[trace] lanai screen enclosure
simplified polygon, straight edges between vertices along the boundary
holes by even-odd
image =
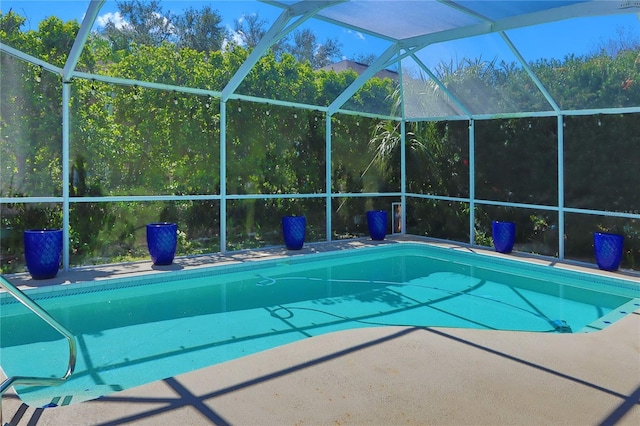
[[[517,222],[516,250],[593,263],[593,231],[610,231],[625,235],[624,267],[637,269],[640,258],[640,196],[637,173],[640,162],[640,2],[631,0],[545,1],[359,1],[169,2],[182,15],[129,15],[129,22],[109,14],[128,2],[85,1],[86,12],[80,21],[58,19],[69,3],[64,1],[42,2],[52,16],[36,24],[18,10],[2,10],[0,31],[1,93],[0,185],[2,272],[22,271],[22,231],[31,228],[60,228],[64,230],[63,268],[145,257],[144,224],[165,220],[179,223],[179,254],[195,254],[281,244],[280,216],[306,215],[309,241],[325,241],[366,235],[365,211],[384,208],[390,215],[389,232],[400,232],[489,246],[492,219]],[[329,44],[319,41],[301,54],[305,32],[342,36],[341,44],[362,43],[367,65],[348,60],[346,70],[314,61]],[[230,8],[244,8],[236,29],[251,29],[246,20],[260,6],[262,15],[253,21],[255,33],[226,31],[224,40],[212,41],[215,18]],[[606,36],[593,39],[594,28],[614,28]],[[545,51],[561,46],[567,51],[559,57],[548,56]]]

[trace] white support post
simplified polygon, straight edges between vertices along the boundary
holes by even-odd
[[[469,119],[469,124],[469,195],[469,236],[471,245],[475,245],[475,123],[473,119]]]
[[[400,233],[405,235],[406,231],[406,160],[406,139],[405,135],[406,131],[406,122],[403,116],[400,127],[401,135],[401,191],[400,214]],[[392,215],[395,215],[395,211],[396,210],[392,211]],[[395,219],[394,221],[394,229],[395,227]]]
[[[400,234],[406,234],[406,214],[407,210],[406,205],[406,145],[406,125],[405,102],[403,86],[404,87],[402,64],[402,60],[398,60],[399,76],[400,93],[401,111],[401,121],[400,125],[401,141],[401,187],[400,216]],[[395,208],[392,214],[395,215]],[[394,220],[394,228],[395,226],[395,218]]]
[[[227,193],[226,186],[226,126],[227,122],[226,111],[226,102],[222,100],[220,102],[220,225],[219,223],[220,228],[219,232],[220,236],[220,253],[226,253],[226,247],[227,243],[226,234],[226,215],[227,211],[226,206]]]
[[[325,112],[325,148],[326,146],[325,158],[326,166],[325,164],[326,206],[326,241],[332,241],[332,157],[331,153],[332,147],[332,135],[331,115]]]
[[[70,157],[69,137],[70,133],[70,112],[69,114],[71,82],[63,82],[62,87],[62,179],[63,213],[63,222],[62,226],[63,232],[63,246],[62,250],[63,270],[68,272],[70,263],[69,254],[69,233],[70,197],[69,189],[70,169],[69,161]]]
[[[564,260],[565,256],[565,250],[564,237],[565,233],[564,214],[564,130],[564,115],[558,115],[557,123],[558,145],[558,212],[558,256],[560,260]]]

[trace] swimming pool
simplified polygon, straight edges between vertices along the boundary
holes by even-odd
[[[396,325],[458,327],[556,333],[598,331],[640,307],[640,288],[636,282],[580,273],[420,244],[391,244],[383,246],[283,258],[274,260],[167,273],[150,276],[59,286],[48,291],[31,292],[31,296],[55,318],[77,336],[79,354],[75,373],[65,384],[51,388],[17,388],[19,395],[27,404],[35,406],[71,404],[229,360],[312,336],[350,328]],[[4,296],[2,300],[0,339],[1,361],[4,372],[9,375],[62,376],[68,354],[66,341],[18,303]]]

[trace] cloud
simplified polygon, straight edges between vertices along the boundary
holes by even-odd
[[[365,36],[361,32],[350,30],[346,30],[347,34],[352,35],[359,40],[365,40]]]
[[[108,22],[113,22],[116,28],[121,29],[127,26],[127,23],[119,12],[113,13],[107,13],[103,15],[97,17],[96,22],[99,28],[104,28]]]
[[[228,44],[228,43],[232,43],[239,46],[243,46],[244,44],[243,38],[241,33],[237,31],[236,31],[228,25],[226,25],[227,30],[229,35],[229,39],[224,41]]]

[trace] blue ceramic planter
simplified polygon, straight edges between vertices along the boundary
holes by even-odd
[[[306,234],[306,218],[303,216],[284,216],[282,219],[282,228],[283,236],[286,248],[290,250],[300,250],[303,246]]]
[[[386,235],[387,227],[387,219],[388,215],[386,210],[373,210],[367,212],[367,223],[369,232],[372,240],[384,240]]]
[[[624,236],[617,234],[596,232],[594,235],[594,250],[597,264],[600,269],[610,271],[614,271],[618,269],[622,259]]]
[[[55,277],[59,269],[62,251],[63,239],[63,231],[60,229],[34,229],[30,230],[25,230],[23,235],[24,241],[24,251],[27,268],[33,279],[47,279]]]
[[[504,221],[492,221],[492,236],[494,243],[495,251],[502,253],[510,253],[512,250],[515,242],[516,226],[515,222]]]
[[[173,262],[175,255],[177,243],[177,224],[173,223],[161,222],[163,223],[151,223],[146,225],[147,240],[147,244],[150,256],[154,265],[169,265]]]

